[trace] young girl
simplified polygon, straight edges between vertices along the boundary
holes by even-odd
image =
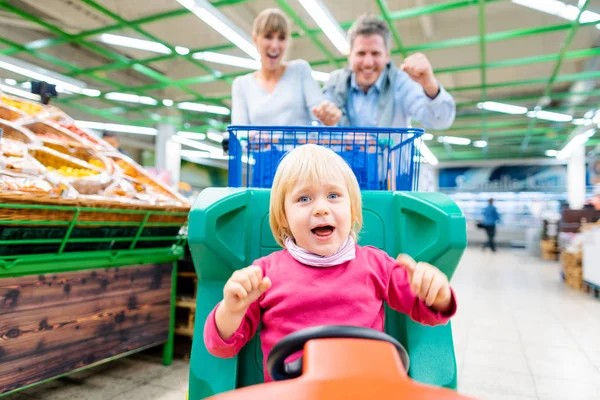
[[[284,249],[257,260],[251,266],[234,272],[224,287],[224,298],[207,318],[204,331],[205,344],[210,353],[219,357],[234,357],[255,333],[259,323],[263,323],[260,335],[264,357],[265,382],[271,380],[266,368],[267,357],[273,346],[284,337],[300,329],[323,325],[352,325],[384,331],[384,300],[393,309],[407,314],[414,320],[426,325],[444,324],[456,313],[456,300],[447,278],[440,270],[426,263],[417,263],[407,255],[401,255],[395,260],[377,248],[357,245],[356,240],[362,224],[362,209],[360,189],[354,174],[346,162],[329,148],[308,144],[292,150],[281,162],[276,172],[271,193],[270,208],[270,225],[275,238]]]

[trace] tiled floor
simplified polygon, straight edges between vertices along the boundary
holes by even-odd
[[[555,262],[544,262],[529,256],[523,251],[502,249],[495,254],[470,248],[466,253],[453,281],[459,300],[459,312],[453,323],[459,374],[459,391],[487,400],[560,400],[575,400],[600,399],[600,302],[587,295],[567,289],[559,280],[559,264]],[[113,362],[85,372],[26,391],[7,400],[41,399],[50,400],[184,400],[187,388],[188,364],[178,359],[171,368],[162,367],[159,360],[140,355]]]

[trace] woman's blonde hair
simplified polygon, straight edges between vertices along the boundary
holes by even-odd
[[[268,8],[259,13],[259,14],[254,21],[252,32],[253,37],[270,33],[282,33],[287,38],[289,38],[290,32],[290,24],[288,19],[284,13],[280,9],[274,8]]]
[[[362,226],[362,202],[360,188],[355,175],[348,164],[337,154],[329,148],[313,144],[307,144],[298,147],[289,152],[282,160],[277,169],[274,179],[271,192],[269,221],[272,232],[278,244],[285,248],[285,238],[293,238],[291,231],[287,223],[287,218],[285,212],[285,199],[290,190],[299,182],[314,184],[329,178],[338,179],[342,177],[349,193],[351,216],[351,236],[356,240]]]

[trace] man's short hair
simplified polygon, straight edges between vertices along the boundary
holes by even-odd
[[[351,27],[348,32],[348,39],[350,43],[351,49],[354,41],[357,36],[363,36],[380,35],[384,40],[386,49],[391,49],[391,32],[387,24],[376,16],[365,14],[358,18]]]

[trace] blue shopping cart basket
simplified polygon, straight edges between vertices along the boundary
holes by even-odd
[[[229,187],[240,187],[270,188],[278,165],[285,154],[294,148],[303,144],[312,143],[330,148],[338,154],[349,164],[356,176],[362,190],[393,190],[416,191],[418,187],[420,156],[417,139],[424,133],[423,129],[415,128],[375,128],[304,126],[229,126]]]

